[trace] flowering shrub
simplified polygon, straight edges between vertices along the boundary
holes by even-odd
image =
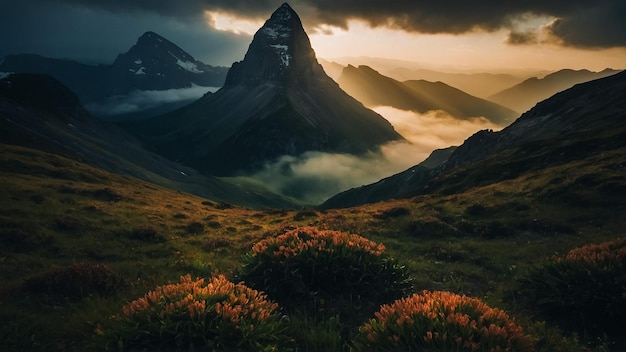
[[[624,297],[626,291],[626,237],[598,244],[591,244],[573,249],[562,257],[556,257],[532,269],[527,277],[521,281],[520,291],[527,300],[530,306],[536,309],[548,319],[557,321],[561,326],[574,330],[591,339],[607,334],[611,337],[620,337],[623,333],[621,329],[626,318],[626,301]]]
[[[379,350],[416,351],[423,350],[446,351],[532,351],[532,341],[513,320],[502,310],[491,308],[478,299],[440,291],[423,291],[422,293],[398,300],[390,305],[383,305],[373,319],[361,326],[355,340],[355,346],[360,350]]]
[[[246,350],[275,349],[278,343],[282,340],[280,334],[284,330],[277,311],[278,305],[268,300],[265,295],[242,284],[234,284],[221,275],[212,278],[207,282],[203,279],[192,280],[190,275],[182,276],[179,283],[160,286],[143,297],[129,303],[122,308],[122,313],[113,317],[114,327],[106,333],[107,337],[125,349],[155,349]]]
[[[254,245],[251,252],[243,258],[243,265],[239,277],[252,287],[263,290],[283,306],[303,308],[313,306],[327,310],[346,309],[351,307],[374,310],[382,303],[401,297],[412,288],[411,281],[405,268],[399,265],[385,253],[385,247],[360,236],[336,231],[322,230],[312,227],[303,227],[289,230],[280,235],[262,240]]]

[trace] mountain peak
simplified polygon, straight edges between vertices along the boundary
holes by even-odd
[[[284,82],[291,77],[305,77],[309,73],[319,74],[322,70],[316,58],[308,37],[305,32],[298,14],[285,2],[277,9],[256,33],[243,61],[234,63],[228,75],[225,85],[255,85],[265,82]]]

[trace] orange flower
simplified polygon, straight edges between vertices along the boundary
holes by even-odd
[[[570,250],[565,257],[565,260],[571,262],[584,262],[590,264],[596,264],[608,261],[613,261],[621,264],[622,259],[626,256],[626,238],[618,238],[614,240],[598,244],[591,244]]]
[[[186,312],[191,319],[200,319],[207,314],[207,308],[206,299],[210,297],[224,297],[222,301],[215,304],[215,312],[224,318],[236,323],[243,317],[258,321],[266,320],[279,306],[267,300],[266,296],[240,283],[236,285],[228,280],[222,275],[212,278],[209,283],[205,285],[205,279],[192,280],[189,274],[180,278],[180,283],[159,286],[153,291],[148,292],[145,296],[129,303],[122,308],[123,315],[129,317],[139,314],[150,314],[154,312],[161,317],[168,316],[180,312]]]
[[[265,239],[258,242],[252,247],[253,255],[258,255],[266,252],[272,248],[272,255],[283,258],[289,258],[297,255],[302,252],[312,250],[316,252],[332,252],[338,247],[344,246],[348,248],[362,250],[374,255],[379,256],[385,251],[384,245],[375,243],[357,235],[337,231],[323,230],[313,227],[304,227],[291,230],[275,237]]]
[[[481,341],[488,341],[487,346],[493,346],[493,350],[504,349],[510,349],[514,345],[521,350],[531,350],[531,341],[529,336],[523,334],[522,330],[504,311],[489,307],[479,299],[458,295],[448,292],[437,291],[433,292],[423,291],[422,293],[398,300],[390,305],[384,305],[375,313],[375,317],[359,329],[362,334],[367,332],[367,340],[374,343],[368,336],[377,334],[388,337],[389,341],[413,341],[414,345],[428,348],[446,346],[452,349],[462,346],[464,349],[479,350]],[[391,349],[401,349],[408,346],[392,345]],[[404,334],[404,339],[396,339],[399,332]]]

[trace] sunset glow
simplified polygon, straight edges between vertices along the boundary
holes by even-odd
[[[209,26],[221,31],[230,32],[242,35],[253,35],[263,23],[262,21],[257,21],[239,18],[228,13],[213,11],[205,11],[204,14],[206,20]]]
[[[549,43],[529,45],[512,45],[505,43],[508,33],[505,29],[493,33],[475,32],[462,35],[442,34],[416,34],[383,28],[371,28],[361,22],[353,21],[348,30],[333,28],[331,34],[318,32],[310,35],[311,44],[320,58],[342,62],[341,58],[368,57],[376,57],[413,62],[423,68],[444,69],[451,71],[483,70],[490,72],[518,69],[534,69],[557,70],[563,68],[601,70],[608,67],[615,68],[624,68],[626,60],[626,49],[620,48],[597,50],[584,50],[559,46]]]

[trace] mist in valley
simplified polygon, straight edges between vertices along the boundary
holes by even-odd
[[[320,204],[332,196],[348,189],[376,182],[382,179],[403,171],[425,160],[433,150],[460,144],[475,132],[485,129],[497,130],[501,128],[482,117],[460,120],[442,111],[429,111],[423,114],[387,107],[378,107],[373,110],[385,117],[406,140],[402,142],[393,142],[383,145],[380,150],[359,156],[348,154],[313,152],[307,152],[299,156],[283,156],[267,164],[264,169],[250,176],[261,182],[271,190],[282,195],[298,199],[306,204],[313,205]]]
[[[214,92],[220,89],[219,87],[209,87],[192,85],[192,87],[175,89],[161,90],[149,90],[143,91],[137,90],[125,95],[118,95],[110,97],[105,102],[86,104],[85,108],[96,116],[107,118],[114,118],[120,115],[131,114],[161,107],[165,105],[174,104],[184,104],[192,102],[200,98],[209,92]]]

